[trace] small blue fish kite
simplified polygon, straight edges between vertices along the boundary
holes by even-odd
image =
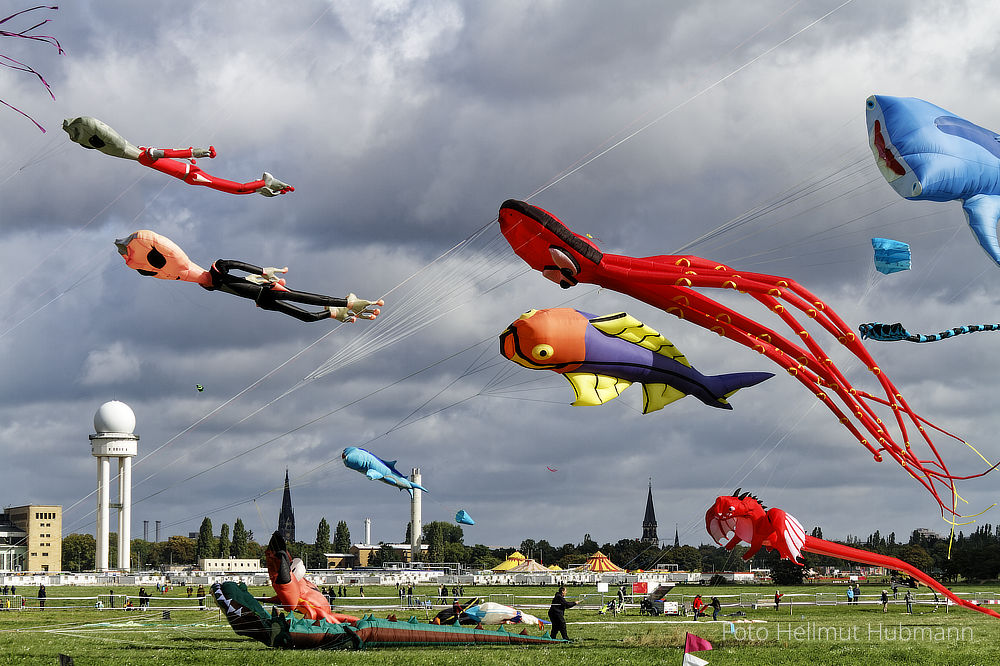
[[[859,329],[862,339],[868,339],[885,342],[900,341],[906,341],[918,343],[934,342],[967,333],[1000,330],[1000,324],[990,324],[970,325],[955,327],[932,335],[912,334],[905,329],[901,323],[887,324],[874,322],[859,325]]]
[[[401,473],[395,467],[397,461],[385,461],[365,449],[357,447],[346,447],[342,453],[342,458],[346,467],[365,474],[371,480],[378,480],[408,492],[413,498],[413,488],[428,492],[426,488],[421,485],[412,483]]]
[[[475,525],[475,522],[469,514],[464,509],[457,512],[455,518],[456,522],[462,524],[471,525]]]

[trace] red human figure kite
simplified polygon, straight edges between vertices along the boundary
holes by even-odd
[[[73,141],[88,149],[94,149],[115,157],[135,160],[144,165],[193,185],[205,186],[223,192],[234,194],[258,193],[269,198],[295,190],[265,171],[260,179],[243,183],[223,179],[210,175],[196,165],[195,158],[213,158],[217,155],[214,147],[169,149],[134,146],[108,125],[95,118],[83,116],[64,120],[63,128]]]
[[[592,240],[574,233],[549,212],[521,201],[507,200],[499,210],[500,230],[516,254],[547,278],[568,289],[582,281],[624,293],[737,342],[773,360],[810,390],[879,462],[886,453],[932,494],[943,512],[958,515],[955,480],[981,476],[987,472],[966,476],[951,475],[928,433],[928,428],[964,444],[962,439],[935,426],[916,414],[847,324],[827,304],[789,278],[734,270],[726,265],[689,255],[663,255],[640,258],[603,253]],[[797,310],[816,323],[855,356],[876,377],[882,396],[854,388],[819,343],[792,314]],[[705,296],[697,288],[730,289],[750,296],[790,328],[798,339],[795,343],[761,323]],[[873,407],[876,403],[891,408],[899,435],[892,435]],[[922,457],[913,451],[909,427],[917,432],[930,451]],[[942,486],[950,493],[949,501],[943,500],[937,489]]]
[[[765,509],[757,499],[749,493],[741,493],[738,489],[734,496],[719,496],[706,513],[706,528],[716,543],[730,551],[743,541],[750,546],[742,559],[749,560],[763,547],[777,552],[781,558],[802,565],[801,554],[806,552],[903,571],[960,606],[1000,618],[1000,614],[958,596],[936,580],[912,565],[900,559],[854,548],[805,534],[804,528],[797,519],[778,508]]]

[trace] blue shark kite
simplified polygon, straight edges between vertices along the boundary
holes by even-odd
[[[968,325],[956,327],[934,334],[913,334],[908,332],[901,323],[887,324],[875,322],[858,325],[862,339],[868,339],[885,342],[900,341],[906,341],[918,343],[934,342],[967,333],[1000,330],[1000,323],[988,324]]]
[[[1000,217],[1000,135],[970,122],[928,102],[919,99],[873,95],[866,100],[866,118],[870,145],[881,173],[898,194],[907,199],[934,201],[961,201],[969,224],[979,243],[994,262],[1000,265],[1000,243],[997,236],[997,224]]]
[[[365,449],[357,447],[346,447],[342,453],[342,458],[346,467],[365,474],[371,480],[378,480],[408,492],[413,498],[413,489],[418,489],[426,492],[430,492],[421,485],[412,483],[394,467],[397,461],[385,461]]]
[[[622,313],[599,317],[570,308],[529,310],[506,329],[500,336],[501,353],[510,360],[530,369],[548,369],[563,375],[573,386],[577,398],[573,405],[599,405],[613,399],[634,382],[642,383],[644,396],[643,413],[655,411],[687,395],[693,395],[707,405],[732,410],[726,398],[739,389],[755,385],[774,375],[766,372],[748,372],[706,376],[697,371],[667,338],[628,314]]]

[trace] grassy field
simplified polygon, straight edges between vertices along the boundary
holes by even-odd
[[[756,609],[745,608],[746,617],[726,617],[723,623],[704,618],[695,623],[692,617],[645,617],[632,610],[615,618],[585,608],[567,611],[571,644],[549,648],[387,648],[354,653],[274,650],[235,634],[213,606],[200,611],[181,588],[164,597],[155,594],[150,611],[95,610],[92,600],[71,599],[108,593],[106,588],[50,587],[44,611],[30,598],[24,611],[0,611],[0,665],[57,664],[60,653],[72,656],[77,666],[212,664],[311,665],[339,663],[380,666],[411,664],[558,664],[587,665],[680,663],[685,632],[695,633],[713,642],[714,650],[698,654],[714,665],[837,664],[994,664],[1000,661],[1000,620],[969,610],[917,605],[909,616],[901,602],[884,614],[879,605],[783,605],[779,612],[766,602]],[[771,590],[741,587],[689,587],[676,588],[685,595],[731,595],[759,591],[764,601]],[[554,588],[489,588],[465,588],[466,596],[506,593],[544,597],[554,593]],[[368,599],[345,600],[350,612],[361,615],[358,605],[389,605],[392,600],[371,598],[396,595],[395,588],[366,588]],[[814,586],[782,590],[789,597],[795,593],[824,591]],[[413,614],[423,621],[427,611],[393,611],[402,620]],[[570,588],[568,597],[572,599],[594,588]],[[416,594],[434,595],[432,587],[415,589]],[[267,587],[252,590],[261,596],[271,593]],[[172,606],[169,619],[163,617],[163,606]],[[376,616],[385,617],[390,610],[375,610]],[[545,609],[528,611],[545,618]],[[33,596],[34,587],[19,591]],[[136,588],[115,592],[136,594]],[[983,588],[966,588],[982,594]],[[738,610],[726,607],[723,614]]]

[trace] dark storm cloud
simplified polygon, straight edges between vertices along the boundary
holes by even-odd
[[[924,96],[985,126],[998,109],[969,91],[990,86],[993,37],[977,17],[987,4],[850,4],[718,85],[714,84],[839,4],[523,3],[304,3],[275,16],[260,5],[207,4],[181,11],[171,4],[98,3],[63,6],[50,26],[68,53],[32,52],[58,96],[52,103],[35,82],[4,76],[11,98],[49,127],[43,137],[13,112],[4,118],[0,262],[4,265],[0,437],[8,461],[4,501],[73,504],[93,490],[93,464],[87,448],[93,413],[105,399],[123,399],[137,412],[141,457],[167,444],[136,467],[135,520],[162,520],[171,534],[193,532],[206,514],[216,526],[239,517],[261,537],[274,525],[286,466],[301,532],[308,539],[320,518],[348,521],[356,541],[370,516],[375,540],[402,540],[408,518],[406,496],[345,469],[337,457],[345,445],[361,445],[424,473],[424,520],[446,520],[465,507],[480,524],[466,530],[466,543],[579,542],[587,532],[600,542],[637,536],[649,476],[662,528],[677,522],[684,542],[707,541],[700,518],[714,495],[742,485],[832,536],[939,526],[933,501],[894,462],[877,463],[813,397],[785,373],[734,396],[730,413],[688,399],[642,417],[637,386],[601,408],[572,408],[568,382],[503,365],[494,337],[527,308],[569,305],[600,314],[627,310],[663,332],[705,373],[777,369],[761,357],[622,295],[561,290],[531,272],[487,292],[495,229],[453,258],[467,267],[429,262],[495,218],[500,202],[555,183],[533,199],[614,253],[665,254],[763,203],[806,196],[691,251],[741,268],[794,277],[854,322],[890,318],[930,332],[996,311],[993,268],[970,238],[958,205],[900,202],[878,175],[866,145],[862,105],[871,92]],[[328,322],[307,325],[197,286],[142,278],[124,266],[111,241],[143,227],[171,236],[202,267],[221,257],[289,267],[288,285],[310,291],[388,297],[382,319],[330,330]],[[930,346],[878,345],[872,351],[918,413],[989,450],[995,425],[987,404],[996,371],[989,334]],[[68,143],[59,126],[75,114],[102,117],[136,144],[216,146],[219,156],[198,164],[219,177],[243,181],[267,170],[298,188],[279,198],[222,195]],[[914,245],[914,272],[869,280],[871,235],[901,236]],[[870,386],[871,377],[825,338],[823,344],[859,385]],[[942,454],[964,473],[978,469],[969,449],[949,442]],[[68,512],[68,530],[92,530],[91,497]],[[354,362],[300,386],[311,371],[343,352]],[[991,503],[988,480],[962,488],[976,510]],[[761,320],[767,312],[744,296],[726,294],[722,300]],[[659,117],[635,136],[557,183],[559,177]],[[41,459],[53,482],[46,492],[32,479]],[[807,186],[828,175],[828,186],[812,194]],[[498,242],[512,269],[520,262]],[[358,349],[386,342],[371,356]]]

